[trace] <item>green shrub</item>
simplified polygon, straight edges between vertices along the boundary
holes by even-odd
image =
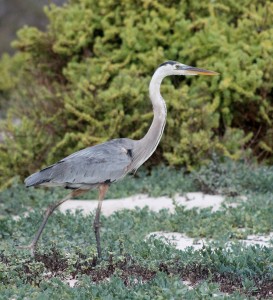
[[[5,75],[5,81],[0,81],[0,99],[9,99],[11,108],[1,126],[6,135],[0,146],[0,160],[1,184],[8,184],[7,179],[17,174],[24,176],[81,148],[113,138],[120,137],[141,138],[147,130],[152,120],[151,106],[148,102],[148,83],[156,66],[166,60],[170,59],[220,72],[220,76],[212,78],[170,78],[165,80],[162,87],[162,94],[166,100],[169,113],[165,133],[152,164],[164,160],[173,165],[184,165],[191,168],[206,162],[213,151],[235,159],[249,155],[251,148],[259,159],[273,160],[272,94],[273,56],[272,35],[273,4],[269,1],[241,1],[239,5],[235,0],[226,0],[221,2],[181,1],[156,1],[72,0],[60,8],[52,4],[44,10],[50,22],[46,31],[42,32],[35,28],[25,27],[18,32],[18,38],[12,45],[18,50],[14,58],[4,57],[0,62],[1,74]]]

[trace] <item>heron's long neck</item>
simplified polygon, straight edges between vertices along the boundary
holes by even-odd
[[[137,163],[141,165],[144,162],[152,155],[156,148],[160,140],[163,133],[166,121],[167,111],[165,102],[160,93],[160,87],[163,77],[162,75],[156,72],[152,78],[149,88],[149,93],[153,108],[154,115],[152,123],[148,131],[144,137],[139,141],[139,145],[137,153],[138,159]]]

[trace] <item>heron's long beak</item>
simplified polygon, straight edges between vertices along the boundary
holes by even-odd
[[[212,71],[207,70],[193,67],[189,66],[184,66],[180,68],[183,69],[185,73],[185,75],[207,75],[211,76],[215,75],[219,75],[219,73]]]

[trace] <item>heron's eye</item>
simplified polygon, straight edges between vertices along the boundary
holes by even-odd
[[[175,69],[179,69],[179,65],[177,65],[179,64],[175,65]]]

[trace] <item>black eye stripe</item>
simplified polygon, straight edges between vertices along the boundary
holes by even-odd
[[[175,61],[167,61],[163,63],[158,67],[160,67],[166,65],[174,65],[178,63]]]

